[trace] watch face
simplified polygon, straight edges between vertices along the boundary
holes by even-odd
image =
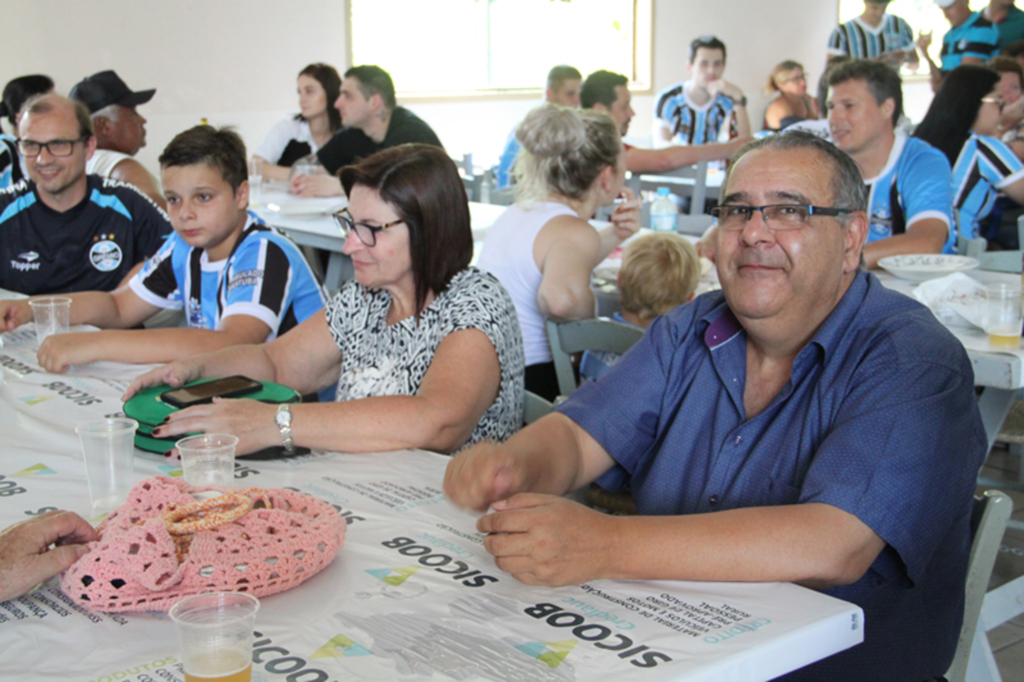
[[[289,426],[291,420],[291,416],[290,409],[284,409],[277,412],[275,416],[275,421],[279,427]]]

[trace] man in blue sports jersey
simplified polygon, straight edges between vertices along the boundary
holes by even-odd
[[[580,104],[580,94],[582,75],[575,67],[567,65],[557,65],[548,72],[543,101],[565,107],[578,108]],[[498,189],[503,189],[511,185],[513,168],[521,147],[516,137],[517,124],[508,137],[503,151],[500,157],[496,172],[496,184]]]
[[[940,65],[936,65],[929,55],[927,50],[931,43],[931,37],[923,36],[917,41],[929,65],[933,90],[937,90],[944,74],[963,64],[982,64],[998,54],[999,32],[990,20],[984,17],[981,12],[971,12],[968,0],[935,0],[935,4],[940,7],[952,27],[943,37]]]
[[[92,324],[111,331],[62,334],[48,337],[39,350],[39,363],[49,372],[63,372],[69,367],[105,359],[139,363],[165,362],[238,344],[260,343],[286,332],[324,308],[323,292],[295,244],[248,213],[249,190],[245,146],[235,131],[200,125],[176,136],[160,156],[163,186],[175,232],[128,285],[111,293],[90,291],[71,295],[71,324]],[[184,309],[188,328],[129,330],[163,309]],[[27,301],[0,301],[0,319],[8,330],[33,319]]]
[[[956,234],[952,211],[952,184],[950,164],[943,154],[923,141],[896,130],[896,124],[902,112],[902,92],[900,79],[896,71],[884,63],[868,60],[852,60],[834,67],[829,73],[829,123],[835,145],[851,156],[860,168],[869,192],[869,230],[863,256],[867,268],[876,268],[879,259],[887,256],[914,253],[955,253]]]
[[[19,148],[29,177],[0,193],[0,287],[31,295],[91,290],[110,291],[122,284],[135,267],[157,252],[172,229],[165,213],[132,186],[86,174],[86,163],[97,145],[88,112],[81,104],[56,95],[45,95],[29,102],[19,121]]]
[[[749,137],[751,129],[746,108],[747,100],[740,88],[722,79],[726,61],[726,45],[714,36],[702,36],[692,42],[688,67],[692,79],[663,90],[657,97],[654,115],[653,138],[655,147],[674,145],[697,145],[716,142],[721,138]]]
[[[722,160],[727,159],[749,141],[750,137],[739,137],[725,143],[712,143],[701,145],[674,145],[657,149],[647,149],[624,144],[626,169],[634,173],[658,173],[695,165],[701,161]],[[584,82],[580,92],[580,100],[583,108],[607,113],[616,122],[623,137],[627,134],[630,122],[635,113],[631,106],[631,97],[626,76],[605,70],[599,70],[589,75]]]
[[[828,43],[828,60],[841,56],[883,60],[898,69],[905,60],[917,66],[918,61],[912,29],[903,18],[886,13],[890,0],[864,0],[865,9],[863,13],[857,17],[839,25],[833,30]]]

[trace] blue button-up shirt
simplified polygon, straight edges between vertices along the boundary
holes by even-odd
[[[786,679],[855,680],[920,680],[944,674],[952,658],[960,629],[970,536],[969,521],[975,476],[984,459],[987,445],[973,390],[973,371],[962,346],[925,308],[905,295],[887,290],[871,274],[859,273],[833,312],[794,359],[790,380],[762,412],[747,420],[743,402],[746,377],[746,335],[719,292],[709,293],[655,321],[643,339],[601,379],[584,385],[559,409],[598,441],[618,464],[597,482],[614,489],[629,481],[640,514],[694,514],[745,507],[808,503],[826,503],[854,514],[888,544],[859,582],[826,591],[865,610],[865,643],[796,673]]]

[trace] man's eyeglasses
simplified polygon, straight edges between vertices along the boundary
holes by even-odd
[[[713,208],[710,212],[721,229],[729,231],[743,229],[756,211],[760,211],[767,226],[774,230],[798,229],[807,225],[812,215],[835,216],[852,213],[853,209],[794,204],[778,204],[761,206],[733,205],[723,205]]]
[[[26,157],[36,157],[45,148],[51,156],[58,157],[66,157],[71,155],[74,147],[74,143],[85,141],[89,137],[81,137],[73,140],[61,139],[56,139],[45,142],[40,142],[24,139],[19,139],[17,145],[20,153]]]
[[[353,231],[361,243],[368,247],[375,246],[378,233],[386,229],[404,222],[405,221],[401,219],[389,222],[379,226],[375,226],[360,222],[355,222],[346,209],[342,209],[344,210],[331,214],[343,235],[347,238],[348,234]]]
[[[992,103],[996,105],[1001,113],[1007,102],[999,98],[991,97],[985,97],[981,99],[981,103]]]

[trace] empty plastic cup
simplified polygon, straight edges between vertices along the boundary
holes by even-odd
[[[94,514],[108,513],[124,502],[133,485],[134,438],[139,423],[134,420],[125,418],[108,418],[77,425],[76,429],[81,441],[90,497]]]
[[[239,438],[225,434],[204,434],[188,437],[177,441],[176,445],[181,457],[184,480],[192,485],[199,486],[215,485],[224,486],[233,484],[235,451]]]
[[[71,299],[66,297],[43,297],[33,299],[29,301],[33,314],[38,343],[41,344],[49,335],[67,333],[69,328],[69,322]]]
[[[252,652],[255,617],[260,605],[258,599],[248,594],[237,592],[212,592],[186,598],[176,604],[169,612],[169,616],[176,625],[186,681],[221,680],[225,682],[246,682],[251,680]]]

